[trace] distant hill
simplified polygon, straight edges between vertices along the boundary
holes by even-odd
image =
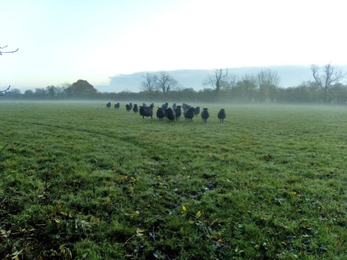
[[[296,86],[304,81],[309,80],[313,80],[310,68],[310,66],[273,66],[269,67],[253,67],[233,68],[229,68],[229,74],[236,74],[240,79],[243,75],[248,74],[254,75],[263,70],[269,69],[277,72],[280,78],[280,87],[287,87]],[[116,75],[110,78],[110,82],[109,85],[104,85],[94,86],[99,92],[119,92],[123,91],[140,92],[140,84],[142,80],[142,76],[147,72],[139,72],[137,73],[122,75]],[[185,88],[192,88],[195,90],[200,90],[206,87],[201,84],[211,70],[176,70],[174,71],[166,71],[174,78]],[[153,73],[160,73],[158,72],[150,72]]]

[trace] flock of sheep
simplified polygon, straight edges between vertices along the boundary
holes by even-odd
[[[156,116],[161,120],[166,117],[170,122],[174,121],[179,119],[182,114],[182,108],[183,110],[183,114],[186,120],[192,121],[194,116],[198,116],[200,112],[200,107],[192,107],[187,104],[183,103],[182,106],[177,106],[175,102],[170,108],[167,102],[157,109]],[[149,117],[153,118],[153,112],[154,106],[153,102],[149,107],[144,103],[139,107],[135,104],[130,103],[125,105],[125,107],[128,112],[132,110],[135,114],[139,112],[142,117]],[[204,121],[206,123],[209,116],[208,108],[203,108],[203,110],[201,113],[201,117]],[[217,116],[220,122],[224,122],[225,117],[226,119],[226,114],[224,109],[220,109],[220,110]],[[115,103],[114,108],[120,109],[120,103]],[[108,102],[106,105],[107,109],[111,107],[111,102]]]

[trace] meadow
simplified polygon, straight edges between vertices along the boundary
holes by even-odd
[[[199,116],[188,122],[183,119],[173,123],[147,118],[143,119],[137,114],[126,111],[123,102],[119,110],[105,107],[106,102],[0,102],[0,259],[240,259],[347,259],[347,108],[342,106],[244,105],[213,104],[200,106],[209,108],[211,117],[204,124]],[[219,122],[217,115],[220,108],[225,108],[227,115],[224,123]]]

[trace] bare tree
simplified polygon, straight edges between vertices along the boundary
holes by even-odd
[[[4,53],[14,53],[18,51],[19,49],[18,47],[16,50],[12,51],[1,51],[4,49],[8,47],[8,45],[5,46],[1,47],[0,48],[0,55],[2,55]]]
[[[157,75],[152,75],[149,73],[147,73],[141,77],[144,79],[141,83],[141,89],[144,91],[151,92],[155,90],[156,90],[156,84],[158,80],[158,79]]]
[[[1,51],[4,49],[8,47],[8,45],[5,46],[1,47],[0,48],[0,55],[2,55],[4,53],[14,53],[18,51],[19,49],[18,47],[16,50],[12,51]],[[4,90],[0,90],[0,96],[3,96],[5,92],[9,91],[10,87],[10,86],[8,87]]]
[[[167,93],[172,90],[178,87],[178,82],[166,72],[161,72],[157,80],[156,88],[164,93]]]
[[[230,90],[234,88],[235,87],[236,87],[238,80],[239,77],[235,74],[229,74],[227,78],[224,80],[222,80],[221,87],[227,90]]]
[[[344,73],[340,70],[330,64],[326,64],[323,68],[323,72],[321,75],[319,72],[319,67],[316,65],[311,65],[311,70],[313,74],[313,76],[316,82],[319,86],[322,91],[323,91],[323,99],[324,103],[327,103],[327,98],[329,89],[331,85],[337,83],[341,80],[346,76],[346,73]]]
[[[225,85],[227,85],[228,69],[215,69],[212,74],[209,74],[205,80],[203,82],[204,85],[211,85],[217,93],[218,92],[219,92],[221,88]]]
[[[259,100],[260,102],[264,102],[268,99],[272,102],[274,101],[276,93],[277,90],[280,82],[280,79],[277,73],[270,70],[262,70],[257,75],[256,74],[257,84],[259,88]]]

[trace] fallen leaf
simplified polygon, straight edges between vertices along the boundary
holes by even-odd
[[[145,230],[138,228],[136,232],[139,233],[143,233]]]

